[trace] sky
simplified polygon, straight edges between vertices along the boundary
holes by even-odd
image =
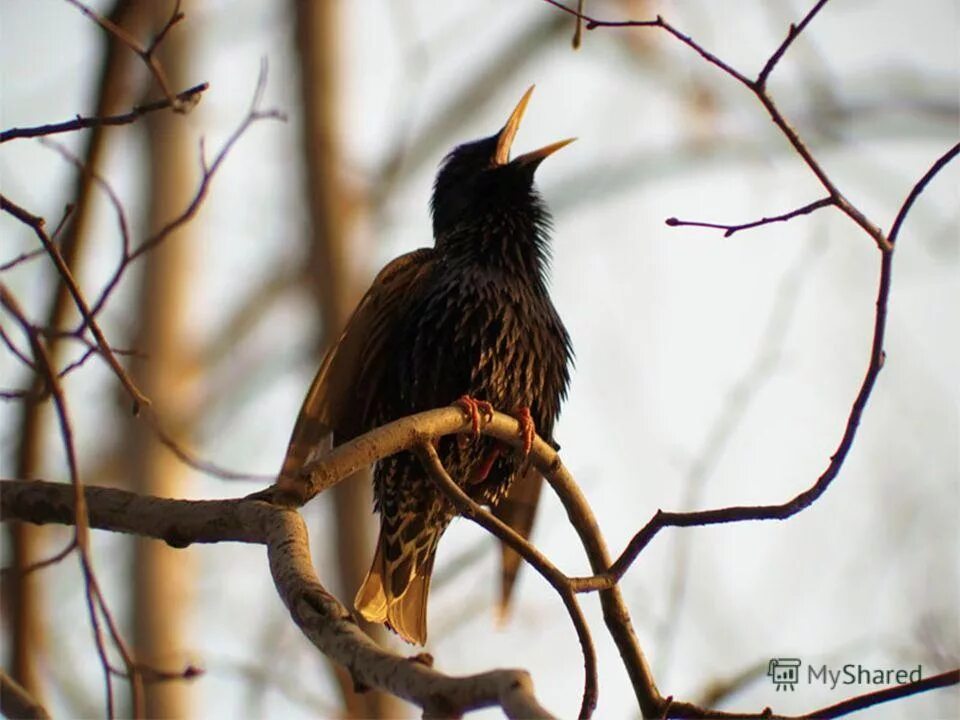
[[[371,277],[390,257],[430,243],[427,204],[435,167],[453,144],[495,132],[528,85],[538,85],[514,148],[519,153],[571,135],[579,139],[540,168],[538,184],[554,215],[551,295],[573,338],[577,364],[557,431],[563,458],[589,499],[614,554],[655,511],[784,501],[812,484],[833,454],[867,363],[880,256],[870,238],[834,209],[736,234],[664,225],[667,217],[736,224],[787,211],[821,197],[822,190],[749,92],[663,32],[596,29],[574,53],[568,27],[538,54],[507,69],[481,100],[459,108],[450,132],[422,135],[505,45],[553,11],[537,0],[462,3],[362,0],[343,7],[341,137],[347,152],[343,174],[361,193],[384,193],[376,215],[356,233],[362,271]],[[958,366],[960,362],[957,206],[958,168],[954,163],[929,186],[906,223],[896,255],[884,368],[842,473],[818,503],[788,521],[663,532],[621,581],[639,637],[665,694],[694,698],[710,684],[780,657],[798,657],[811,666],[945,669],[932,651],[936,645],[957,666],[958,608]],[[829,2],[770,78],[773,96],[847,198],[885,229],[913,184],[957,137],[957,5],[951,2],[901,3]],[[264,104],[288,113],[288,122],[259,122],[236,144],[197,218],[190,334],[199,348],[239,305],[243,291],[302,258],[305,218],[298,153],[300,132],[291,30],[284,3],[214,0],[186,7],[196,45],[190,77],[212,86],[185,124],[216,149],[244,116],[264,57],[270,69]],[[258,547],[221,546],[189,549],[198,564],[194,659],[209,671],[195,686],[199,717],[310,717],[331,708],[329,679],[311,647],[284,615]],[[495,624],[495,544],[476,527],[459,520],[441,542],[430,609],[431,652],[444,672],[468,673],[506,665],[529,668],[543,704],[563,717],[575,713],[582,684],[579,649],[560,600],[531,571],[523,574],[514,615],[502,629]],[[211,399],[195,451],[219,464],[253,473],[275,473],[314,366],[308,297],[281,298],[223,363],[223,372],[246,381]],[[39,124],[90,112],[101,31],[62,0],[5,0],[0,6],[0,126]],[[662,15],[746,74],[754,74],[810,3],[701,2],[587,3],[597,17]],[[72,171],[58,154],[32,140],[0,146],[0,187],[19,203],[52,220],[62,211]],[[116,385],[103,367],[91,366],[69,380],[84,468],[93,469],[109,445],[101,424],[115,419]],[[101,701],[90,635],[74,631],[84,614],[76,564],[66,562],[47,575],[59,597],[54,633],[60,650],[78,662],[93,703]],[[800,713],[871,688],[803,684],[793,693],[777,693],[762,671],[723,707]],[[636,716],[636,704],[594,598],[583,598],[600,656],[601,692],[597,717]],[[558,502],[547,497],[533,540],[570,574],[586,573],[586,562]],[[120,129],[105,172],[132,213],[144,204],[135,172],[143,154],[134,131]],[[82,273],[85,288],[103,283],[119,243],[109,207],[101,203],[94,259]],[[123,603],[125,543],[98,533],[96,561],[115,606]],[[876,711],[871,717],[947,717],[956,692],[932,694]],[[265,637],[276,676],[263,706],[251,700],[244,688]],[[0,216],[0,262],[34,246],[26,230]],[[188,491],[194,498],[231,497],[253,488],[197,474]],[[36,264],[2,277],[22,298],[36,300],[45,289]],[[0,459],[7,466],[15,440],[14,408],[0,405]],[[402,181],[385,188],[384,159],[406,144]],[[123,288],[105,323],[120,336],[131,323]],[[444,580],[463,551],[486,547],[472,571]],[[0,366],[4,387],[23,381],[21,369],[3,355]],[[322,530],[330,509],[318,500],[304,512]],[[61,679],[50,706],[57,716],[70,695]],[[321,580],[333,559],[314,538]],[[64,479],[62,462],[51,456],[48,479]],[[65,146],[79,151],[80,136],[62,136]]]

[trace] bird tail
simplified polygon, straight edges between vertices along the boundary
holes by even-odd
[[[444,527],[426,527],[421,515],[404,516],[397,524],[390,518],[382,518],[379,537],[372,565],[354,600],[355,607],[366,620],[384,624],[408,642],[424,645],[427,637],[427,602],[436,549]]]
[[[514,481],[505,497],[501,499],[493,509],[494,515],[525,539],[529,539],[532,531],[544,478],[532,465],[523,475]],[[521,566],[521,557],[505,543],[501,543],[501,591],[498,609],[498,618],[501,623],[506,621],[509,611],[518,573]]]

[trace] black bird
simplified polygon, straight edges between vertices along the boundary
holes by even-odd
[[[561,141],[509,160],[511,146],[534,87],[529,88],[497,135],[456,147],[441,164],[431,202],[435,246],[407,253],[385,266],[362,299],[338,342],[326,356],[301,409],[281,475],[288,478],[316,454],[327,436],[336,445],[399,417],[459,402],[474,416],[484,403],[519,416],[530,441],[534,427],[549,442],[567,389],[572,355],[570,340],[547,291],[550,215],[533,185],[534,174],[543,159],[573,140]],[[380,537],[371,567],[354,603],[368,621],[384,623],[409,642],[425,643],[427,598],[437,543],[456,511],[443,499],[412,452],[403,452],[378,463],[374,477],[375,505],[381,516]],[[477,502],[489,505],[522,534],[528,536],[542,479],[529,466],[524,455],[486,436],[467,443],[448,437],[438,440],[438,453],[451,477]],[[504,604],[519,560],[509,552],[504,557]]]

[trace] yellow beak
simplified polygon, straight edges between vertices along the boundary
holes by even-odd
[[[495,165],[507,165],[510,161],[510,152],[513,142],[535,86],[531,85],[524,94],[509,117],[506,124],[499,134],[493,161]],[[521,164],[538,163],[551,154],[574,141],[577,138],[569,138],[548,145],[518,157],[513,161]]]

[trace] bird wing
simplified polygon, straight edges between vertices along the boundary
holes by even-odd
[[[351,437],[368,429],[363,426],[376,385],[386,365],[383,350],[397,319],[403,312],[432,265],[434,249],[423,248],[398,257],[382,269],[358,305],[338,340],[326,354],[301,407],[288,447],[280,474],[284,478],[294,478],[299,469],[332,447],[333,435]]]

